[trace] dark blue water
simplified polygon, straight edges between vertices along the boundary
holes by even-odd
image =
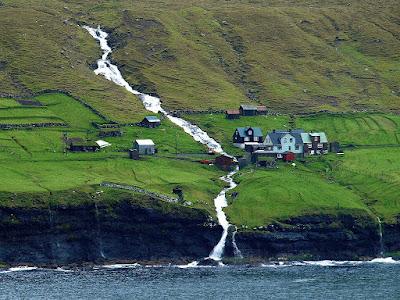
[[[140,267],[121,269],[106,269],[102,268],[69,272],[50,270],[38,270],[0,273],[0,299],[164,299],[400,299],[400,264],[386,264],[364,263],[359,265],[349,264],[330,266],[311,265],[293,266],[243,267],[232,266],[226,267],[189,268],[185,269],[174,267]]]

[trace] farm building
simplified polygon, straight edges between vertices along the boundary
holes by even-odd
[[[257,106],[257,115],[265,115],[267,114],[267,110],[266,106]]]
[[[137,149],[129,149],[129,155],[130,159],[138,160],[140,157],[139,153]]]
[[[226,110],[225,115],[227,119],[239,119],[240,117],[240,111],[238,110]]]
[[[301,136],[303,141],[304,147],[304,155],[308,155],[323,154],[328,153],[328,140],[325,133],[323,132],[313,132],[309,133],[302,133]]]
[[[235,131],[233,135],[233,141],[234,145],[238,147],[243,148],[245,147],[245,144],[254,143],[262,143],[263,135],[261,129],[257,127],[240,127],[235,130]]]
[[[141,126],[149,128],[153,128],[157,127],[161,125],[161,122],[159,118],[155,116],[147,116],[139,123],[140,125]]]
[[[215,158],[214,164],[218,167],[224,170],[230,170],[234,167],[233,166],[237,164],[237,160],[232,156],[225,154],[223,154]]]
[[[252,105],[247,105],[243,104],[239,106],[239,111],[242,116],[255,116],[257,113],[257,107]]]
[[[136,139],[133,145],[133,149],[137,150],[138,154],[141,155],[154,155],[156,152],[155,145],[153,141],[149,139],[138,139],[137,141]]]
[[[86,141],[72,141],[69,145],[69,150],[72,152],[94,152],[99,150],[100,148],[100,147],[96,142]]]

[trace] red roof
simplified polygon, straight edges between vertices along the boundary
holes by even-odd
[[[233,115],[239,115],[240,113],[240,111],[238,110],[226,110],[226,114]]]
[[[266,111],[267,110],[266,106],[257,106],[257,110],[260,111]]]

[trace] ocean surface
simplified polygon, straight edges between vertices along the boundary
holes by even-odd
[[[0,271],[0,299],[7,299],[294,299],[400,299],[400,263],[392,261],[388,263],[372,262],[339,262],[324,261],[320,262],[304,262],[287,265],[272,264],[257,266],[194,267],[158,266],[145,267],[137,265],[114,265],[106,267],[102,266],[93,268],[70,271],[62,269],[54,270],[27,268],[18,268]]]

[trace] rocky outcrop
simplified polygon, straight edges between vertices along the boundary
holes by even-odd
[[[366,217],[356,217],[349,214],[343,214],[338,216],[324,215],[317,215],[300,217],[287,220],[283,223],[277,224],[255,231],[239,231],[236,236],[237,244],[244,257],[263,258],[287,258],[314,259],[327,259],[344,260],[365,258],[378,256],[380,249],[379,235],[377,225],[372,218]],[[397,246],[400,241],[400,236],[393,235],[393,239],[397,241]],[[389,237],[385,237],[384,241],[389,244]]]
[[[208,214],[204,211],[166,203],[156,200],[150,199],[151,205],[145,207],[128,201],[121,201],[114,205],[88,204],[76,206],[62,206],[47,208],[0,208],[0,262],[11,264],[18,264],[25,263],[50,265],[71,264],[77,264],[106,261],[188,261],[207,256],[221,236],[222,230],[219,226],[213,226],[209,222]]]
[[[400,216],[396,218],[398,219],[396,224],[383,224],[383,250],[386,252],[399,252],[400,250]]]

